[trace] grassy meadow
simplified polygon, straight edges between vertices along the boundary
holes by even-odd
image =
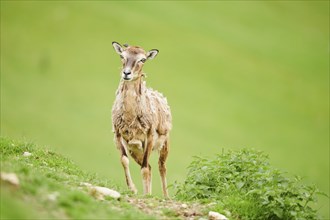
[[[160,52],[156,59],[146,63],[144,70],[148,74],[147,84],[165,94],[171,107],[173,118],[173,129],[171,135],[171,149],[168,161],[168,183],[184,181],[187,168],[194,155],[211,157],[225,149],[234,149],[246,147],[264,151],[269,155],[272,163],[288,173],[303,176],[307,183],[315,183],[323,192],[329,193],[329,1],[136,1],[1,1],[1,136],[26,140],[45,145],[70,158],[83,170],[95,172],[121,186],[125,186],[124,174],[119,159],[119,153],[114,145],[111,129],[111,110],[119,80],[120,59],[111,46],[112,41],[141,46],[146,49],[158,48]],[[153,153],[152,158],[154,195],[162,195],[157,168],[157,154]],[[132,162],[131,168],[135,182],[140,192],[142,183],[138,166]],[[329,200],[323,196],[320,200],[320,213],[329,219]]]

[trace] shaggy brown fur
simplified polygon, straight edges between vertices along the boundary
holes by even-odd
[[[116,98],[113,107],[112,112],[113,130],[115,134],[115,142],[121,153],[121,161],[125,171],[126,181],[128,186],[133,192],[137,192],[136,188],[131,178],[129,167],[128,152],[132,157],[141,167],[141,173],[143,180],[144,194],[151,194],[151,167],[149,163],[149,157],[152,150],[158,150],[160,155],[159,160],[159,169],[161,177],[164,197],[168,197],[166,178],[166,169],[165,164],[169,148],[169,135],[172,125],[172,119],[170,109],[164,96],[158,92],[146,87],[142,70],[143,65],[146,59],[153,59],[157,54],[159,50],[152,50],[147,53],[140,47],[134,47],[130,46],[124,49],[120,44],[113,42],[113,45],[116,51],[122,58],[123,65],[122,78],[116,93]]]

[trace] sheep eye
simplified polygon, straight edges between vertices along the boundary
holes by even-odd
[[[121,54],[120,57],[121,59],[125,59],[124,58]]]
[[[144,58],[140,60],[143,64],[144,63],[146,62],[146,59]]]

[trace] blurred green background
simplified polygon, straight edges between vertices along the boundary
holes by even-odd
[[[1,1],[1,135],[13,138],[23,138],[52,148],[73,159],[82,168],[112,179],[120,185],[125,186],[124,175],[114,143],[111,128],[111,109],[119,80],[120,62],[118,55],[113,51],[111,41],[141,46],[146,49],[158,48],[160,52],[156,59],[146,63],[144,71],[148,73],[147,84],[167,95],[173,114],[173,130],[171,134],[171,150],[168,161],[168,183],[184,180],[187,167],[193,155],[202,155],[211,157],[223,149],[250,147],[264,151],[269,154],[273,165],[292,174],[304,175],[306,183],[315,183],[322,190],[329,194],[329,1],[323,1],[164,1],[112,2],[94,1]],[[161,190],[157,167],[157,153],[152,155],[154,193],[160,195]],[[329,199],[320,198],[320,213],[329,218]],[[141,192],[141,179],[138,166],[132,162],[133,177]]]

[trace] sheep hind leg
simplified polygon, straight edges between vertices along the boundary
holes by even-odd
[[[153,148],[154,142],[151,134],[149,134],[147,140],[147,145],[144,152],[143,159],[141,167],[141,173],[143,181],[143,186],[144,194],[147,195],[151,195],[151,181],[152,183],[151,177],[152,179],[151,172],[151,167],[149,163],[149,160],[150,154]]]
[[[164,143],[164,145],[160,151],[159,162],[158,160],[159,167],[159,171],[160,173],[162,186],[163,194],[165,198],[169,199],[169,197],[167,187],[166,172],[166,168],[165,164],[168,154],[169,149],[168,138]]]

